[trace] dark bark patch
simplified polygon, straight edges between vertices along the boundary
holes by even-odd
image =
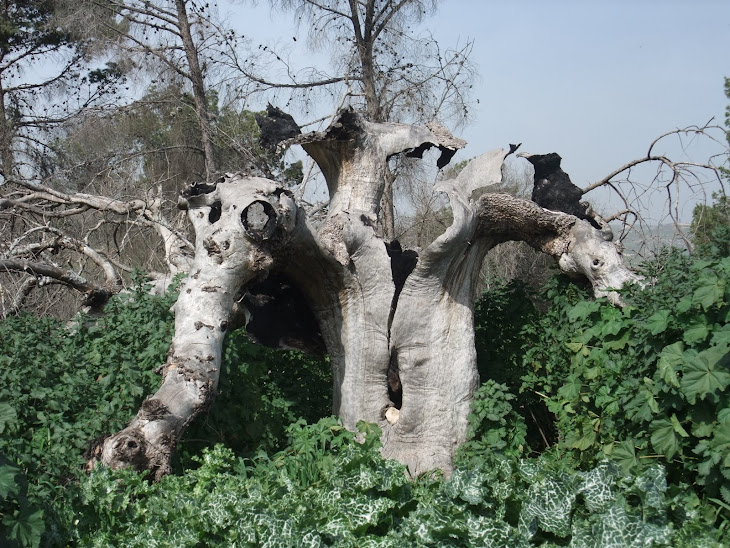
[[[203,244],[204,249],[208,252],[208,255],[214,258],[217,262],[222,262],[221,251],[219,246],[215,240],[209,237],[209,238],[204,239]]]
[[[86,463],[84,467],[85,472],[90,473],[101,460],[104,442],[108,436],[104,435],[91,441],[88,446],[83,456]]]
[[[194,324],[195,330],[199,330],[204,327],[205,327],[209,329],[213,329],[215,328],[211,325],[209,325],[199,321],[194,322]]]
[[[182,192],[182,196],[185,198],[189,198],[200,195],[207,194],[214,192],[216,188],[216,184],[210,184],[202,182],[200,183],[194,183],[184,190]],[[217,182],[222,182],[226,179],[222,178]]]
[[[447,147],[438,145],[432,143],[423,143],[418,147],[406,153],[406,156],[421,159],[425,151],[437,145],[441,153],[437,161],[437,168],[440,169],[448,165],[451,160],[457,151],[458,150]]]
[[[145,470],[150,468],[146,450],[147,446],[146,442],[142,433],[131,430],[121,432],[112,438],[112,444],[114,457],[110,465],[113,468],[120,468],[126,466],[130,466],[139,471]]]
[[[397,355],[394,351],[392,352],[387,372],[388,396],[394,407],[400,409],[402,405],[403,389],[399,374]]]
[[[398,240],[394,240],[385,244],[387,252],[391,259],[391,270],[395,289],[391,305],[388,322],[388,328],[390,329],[397,306],[399,296],[408,277],[416,266],[418,261],[418,255],[416,251],[412,250],[403,250]]]
[[[398,239],[385,244],[386,249],[391,261],[391,269],[397,297],[403,287],[407,278],[416,266],[418,261],[418,253],[413,250],[403,250]]]
[[[143,401],[140,411],[139,418],[145,420],[161,420],[169,416],[170,412],[168,407],[157,399],[149,397]]]
[[[371,220],[364,214],[363,213],[360,217],[361,222],[366,226],[375,228]]]
[[[530,155],[525,157],[533,166],[535,170],[534,177],[534,185],[531,199],[541,207],[553,211],[560,211],[588,221],[597,229],[603,228],[597,223],[590,206],[587,202],[581,202],[580,199],[583,195],[583,191],[572,182],[568,174],[562,170],[561,165],[562,158],[555,152],[543,155]]]
[[[301,131],[298,125],[294,120],[292,116],[278,108],[268,104],[265,117],[256,113],[255,118],[256,122],[260,129],[259,144],[263,149],[271,152],[275,151],[279,143],[293,137],[299,135]]]
[[[221,217],[222,213],[222,205],[220,201],[216,201],[211,205],[208,217],[208,219],[211,224],[215,224]]]

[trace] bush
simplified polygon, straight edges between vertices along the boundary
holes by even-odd
[[[34,518],[28,522],[31,531],[44,530],[46,542],[64,545],[70,522],[61,517],[85,467],[84,453],[92,439],[121,430],[138,410],[143,398],[157,389],[161,380],[155,371],[164,361],[173,335],[173,316],[170,309],[176,297],[173,292],[162,298],[150,295],[144,286],[110,300],[101,319],[94,321],[81,316],[69,327],[56,320],[25,315],[0,321],[0,455],[7,457],[10,468],[0,467],[0,472],[21,482],[7,481],[9,507],[3,507],[3,523],[12,523],[12,514]],[[224,441],[241,454],[278,450],[286,444],[286,427],[301,417],[313,421],[332,412],[329,366],[325,360],[313,359],[294,352],[279,353],[250,344],[244,333],[233,333],[226,346],[218,402],[210,414],[198,417],[179,446],[176,469],[192,466],[191,457],[202,449]],[[45,525],[37,512],[33,508],[44,511]]]
[[[715,504],[715,508],[705,507],[711,522],[719,512],[720,523],[730,518],[727,511],[730,500],[730,400],[727,389],[730,384],[730,299],[730,259],[691,262],[684,256],[672,251],[646,267],[653,283],[644,290],[633,289],[625,296],[630,305],[620,310],[605,302],[581,299],[571,291],[548,289],[549,312],[525,330],[531,341],[523,362],[523,390],[542,393],[560,434],[560,447],[584,466],[592,466],[605,457],[619,464],[625,472],[641,474],[651,462],[664,462],[670,482],[676,486],[694,486],[695,493],[688,494],[688,504],[697,506],[696,498]]]
[[[289,427],[290,446],[271,457],[263,455],[246,461],[222,446],[204,450],[199,467],[152,485],[132,471],[95,470],[83,483],[73,511],[79,520],[73,537],[78,546],[172,547],[199,546],[368,546],[372,547],[429,546],[622,546],[680,546],[690,538],[693,546],[716,545],[691,511],[676,513],[684,501],[667,488],[662,466],[654,464],[637,475],[625,474],[608,460],[583,473],[566,466],[556,453],[523,462],[486,453],[478,466],[456,469],[448,482],[427,476],[408,481],[404,467],[396,462],[383,460],[379,453],[379,428],[361,423],[358,436],[345,430],[335,418],[326,418],[313,425],[297,423]]]
[[[176,474],[154,484],[135,472],[100,469],[84,476],[82,452],[90,439],[122,428],[136,411],[143,396],[160,384],[153,370],[163,362],[172,334],[171,297],[150,297],[143,288],[111,301],[106,317],[94,323],[81,318],[71,329],[51,320],[19,316],[0,324],[0,452],[8,458],[0,463],[0,542],[10,546],[332,546],[717,546],[727,542],[730,501],[730,415],[727,389],[730,384],[730,259],[693,261],[675,251],[644,267],[650,286],[624,292],[628,306],[622,309],[589,298],[583,290],[561,278],[552,279],[539,299],[518,283],[499,288],[481,298],[475,313],[480,368],[485,381],[476,395],[470,418],[469,441],[461,447],[456,468],[448,481],[432,475],[409,480],[401,464],[381,459],[378,427],[362,424],[358,435],[344,430],[336,418],[319,419],[330,411],[331,381],[328,363],[292,352],[276,352],[249,344],[244,333],[232,333],[226,344],[217,405],[190,427],[180,449]]]

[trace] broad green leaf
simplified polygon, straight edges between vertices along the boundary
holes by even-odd
[[[685,438],[690,436],[686,431],[681,425],[675,414],[673,413],[670,419],[675,432]]]
[[[665,360],[673,366],[677,366],[682,364],[685,358],[683,351],[683,346],[682,342],[676,342],[663,348],[661,354],[661,358]]]
[[[627,548],[637,546],[665,546],[673,530],[667,526],[661,526],[644,521],[641,515],[629,514],[623,505],[615,503],[607,511],[598,515],[595,521],[591,522],[591,526],[582,528],[575,526],[571,540],[571,546],[575,548],[599,547],[604,548]]]
[[[661,379],[671,386],[677,388],[681,387],[677,375],[677,367],[676,362],[669,352],[666,356],[663,352],[658,361],[658,372]]]
[[[583,494],[584,499],[587,509],[591,512],[601,512],[615,500],[615,494],[612,485],[614,479],[618,474],[618,468],[613,464],[608,461],[602,461],[597,467],[587,472],[582,472],[577,475],[583,479],[582,484],[578,487],[578,492]]]
[[[626,322],[619,318],[614,318],[616,319],[611,319],[605,322],[601,331],[601,336],[612,335],[616,335],[626,326]]]
[[[650,331],[652,335],[656,335],[665,331],[668,325],[670,316],[670,312],[667,310],[660,310],[647,319],[644,325]]]
[[[575,488],[567,481],[561,481],[556,478],[548,477],[531,485],[526,495],[519,517],[519,531],[530,539],[539,529],[564,537],[570,535],[571,514],[576,496]]]
[[[683,340],[686,344],[691,345],[696,342],[704,340],[708,336],[709,332],[706,316],[702,314],[686,328],[683,334]]]
[[[635,445],[633,440],[627,440],[614,444],[609,453],[606,453],[610,458],[618,464],[625,473],[628,473],[633,467],[638,466],[640,462],[636,455]]]
[[[6,402],[0,402],[0,434],[2,434],[8,426],[14,425],[17,421],[17,414],[13,406]]]
[[[718,421],[720,421],[721,414],[717,414],[714,405],[703,403],[693,407],[690,413],[691,432],[693,436],[700,438],[704,438],[711,435],[716,427]]]
[[[584,344],[580,342],[566,342],[565,345],[571,351],[576,353],[580,352],[583,348]]]
[[[23,512],[16,518],[9,516],[2,523],[10,526],[10,539],[18,541],[20,545],[35,548],[39,546],[41,537],[45,529],[42,510],[38,510],[34,512],[27,511]]]
[[[682,342],[677,342],[663,348],[658,363],[658,371],[661,378],[666,382],[676,388],[680,387],[678,378],[676,374],[685,359]]]
[[[16,476],[21,472],[18,468],[8,465],[2,465],[0,468],[0,499],[7,499],[9,494],[18,495],[20,488],[16,480]]]
[[[722,328],[714,330],[712,335],[711,342],[712,345],[722,346],[722,345],[730,347],[730,324],[725,324]]]
[[[681,381],[681,391],[690,403],[694,404],[698,398],[702,399],[717,390],[722,391],[730,384],[730,374],[728,367],[730,356],[727,352],[727,347],[713,347],[698,354],[690,350],[685,353],[686,359],[682,367],[683,373]]]
[[[578,430],[570,433],[566,436],[566,443],[569,443],[571,447],[583,451],[593,446],[596,441],[596,428],[593,421],[587,417],[582,422]]]
[[[612,340],[610,338],[604,341],[603,348],[610,350],[622,350],[628,345],[631,340],[631,332],[627,329],[619,338]]]
[[[692,306],[692,300],[691,296],[686,296],[680,300],[676,305],[675,310],[678,314],[682,314],[688,311]]]
[[[593,313],[597,311],[600,307],[600,303],[596,301],[581,301],[570,309],[568,312],[568,318],[571,323],[588,318]]]
[[[666,419],[653,420],[650,426],[651,434],[651,443],[653,448],[659,453],[665,456],[666,460],[671,460],[672,457],[679,452],[681,445],[681,441],[677,434],[671,421]]]
[[[693,292],[693,302],[702,306],[704,310],[710,309],[713,305],[722,301],[724,296],[726,281],[713,274],[708,274],[701,278],[702,284]]]

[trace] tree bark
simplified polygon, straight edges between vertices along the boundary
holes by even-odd
[[[181,35],[189,69],[189,78],[192,85],[196,114],[200,131],[201,141],[205,157],[206,177],[209,182],[217,171],[211,133],[210,118],[202,71],[199,63],[198,52],[194,42],[184,0],[175,0],[178,19],[178,27]]]
[[[449,474],[456,449],[465,439],[471,399],[478,385],[473,325],[473,307],[480,265],[488,249],[505,240],[520,239],[557,258],[565,271],[586,276],[600,295],[634,277],[623,265],[614,245],[589,223],[569,214],[542,209],[531,201],[495,194],[472,197],[481,186],[500,182],[503,160],[513,149],[492,151],[477,159],[454,180],[440,182],[436,189],[447,194],[453,211],[453,224],[418,256],[413,252],[402,252],[397,244],[384,242],[376,230],[377,215],[385,183],[388,157],[400,152],[419,157],[429,146],[441,149],[441,166],[464,144],[442,128],[367,122],[350,110],[344,110],[327,130],[294,137],[288,144],[301,144],[319,165],[327,181],[331,200],[327,219],[315,231],[289,194],[273,181],[239,176],[225,177],[214,185],[196,185],[187,191],[186,201],[196,233],[196,252],[190,276],[183,286],[176,308],[175,334],[159,392],[147,399],[127,429],[105,440],[98,451],[101,460],[112,467],[129,466],[152,469],[159,476],[169,471],[170,456],[187,423],[211,403],[218,380],[222,341],[237,299],[248,283],[280,271],[300,289],[318,322],[333,368],[334,411],[351,430],[361,420],[378,423],[383,430],[383,455],[405,462],[413,476],[438,468]],[[397,399],[389,389],[388,376],[398,376],[402,392]]]
[[[102,460],[113,468],[130,465],[140,469],[151,469],[158,478],[170,471],[170,457],[182,432],[189,422],[212,403],[218,383],[223,340],[234,305],[242,287],[259,276],[265,276],[273,263],[273,254],[288,240],[288,234],[294,226],[296,212],[290,195],[269,180],[250,178],[242,186],[240,178],[222,179],[218,185],[197,185],[188,190],[186,204],[190,219],[196,231],[196,251],[189,277],[182,286],[175,308],[175,333],[163,372],[162,385],[156,393],[146,399],[137,415],[125,429],[104,441],[99,453]]]

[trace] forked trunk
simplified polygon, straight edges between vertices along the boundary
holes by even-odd
[[[378,423],[383,430],[383,455],[405,462],[413,476],[438,468],[449,474],[456,449],[465,439],[471,400],[478,383],[472,314],[478,275],[484,255],[493,245],[516,238],[554,256],[567,272],[587,276],[599,296],[635,277],[624,267],[614,245],[589,222],[566,213],[543,209],[533,202],[495,193],[472,199],[477,188],[500,182],[503,161],[514,149],[492,151],[472,161],[455,180],[440,182],[436,189],[448,194],[454,217],[452,225],[419,255],[377,236],[376,225],[389,157],[400,152],[419,157],[429,146],[441,149],[440,168],[464,144],[440,127],[417,127],[398,124],[372,124],[346,109],[325,132],[296,136],[286,144],[300,144],[319,164],[330,190],[330,209],[326,221],[315,231],[289,193],[272,181],[235,175],[223,178],[215,185],[197,185],[187,191],[184,201],[196,231],[196,252],[193,266],[176,305],[175,336],[163,372],[161,390],[147,399],[127,429],[104,440],[99,449],[100,460],[113,467],[130,465],[155,470],[158,476],[168,472],[170,456],[186,425],[212,402],[218,382],[223,338],[247,286],[273,272],[286,277],[301,292],[316,320],[333,367],[334,411],[353,430],[359,420]]]

